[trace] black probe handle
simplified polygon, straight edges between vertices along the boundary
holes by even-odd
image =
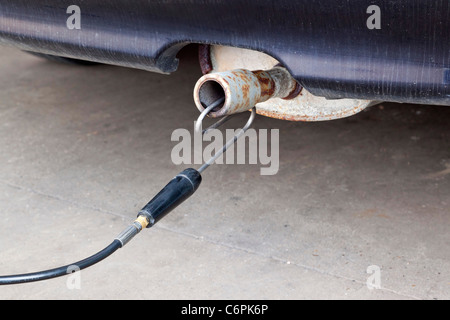
[[[149,222],[148,228],[150,228],[179,205],[191,196],[198,188],[202,180],[201,174],[195,169],[190,168],[183,171],[176,176],[140,211],[138,215],[146,217]]]

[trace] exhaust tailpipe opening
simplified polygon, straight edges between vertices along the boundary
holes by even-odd
[[[226,103],[226,96],[225,91],[221,84],[217,82],[212,80],[208,80],[201,85],[198,90],[198,97],[199,101],[204,109],[205,109],[210,105],[216,101],[223,98],[225,100],[216,107],[212,109],[211,113],[215,113],[219,111]]]

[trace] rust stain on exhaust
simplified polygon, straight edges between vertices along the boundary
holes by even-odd
[[[259,103],[264,102],[272,98],[284,98],[292,96],[302,90],[296,87],[297,81],[291,77],[289,73],[285,68],[278,67],[265,71],[261,70],[251,71],[243,69],[239,69],[217,73],[212,73],[205,75],[198,81],[194,90],[194,99],[199,110],[203,111],[204,105],[213,102],[218,93],[217,90],[210,86],[205,84],[211,81],[217,82],[222,86],[226,101],[220,110],[214,111],[209,114],[212,117],[219,117],[230,114],[242,112],[249,110]]]
[[[294,88],[289,94],[289,95],[283,98],[285,100],[290,100],[295,98],[299,95],[300,95],[303,89],[303,88],[297,81],[296,84]]]
[[[258,70],[257,71],[253,71],[257,78],[261,87],[261,97],[268,99],[274,95],[276,86],[275,82],[266,71]]]
[[[201,71],[203,75],[210,73],[213,69],[213,64],[211,58],[211,45],[201,44],[199,46],[198,56],[199,54],[199,60]]]
[[[249,98],[249,93],[250,87],[247,83],[246,85],[243,85],[242,88],[243,99],[246,100],[250,99]]]

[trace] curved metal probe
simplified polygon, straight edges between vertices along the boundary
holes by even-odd
[[[195,129],[197,133],[201,130],[203,121],[206,116],[215,108],[225,101],[225,97],[222,97],[214,102],[209,106],[205,108],[198,118],[196,122]],[[215,123],[206,129],[202,131],[203,135],[209,131],[217,128],[230,119],[230,116],[225,116]]]
[[[256,116],[256,107],[252,107],[249,119],[243,128],[231,139],[225,144],[221,150],[216,153],[198,169],[198,172],[201,173],[207,169],[214,161],[227,151],[229,147],[233,145],[250,127],[253,123]],[[196,132],[200,132],[202,129],[202,123],[204,119],[208,114],[212,110],[223,101],[223,97],[212,104],[201,113],[196,123],[195,128]],[[206,133],[212,129],[214,129],[218,127],[224,123],[229,120],[232,115],[230,116],[226,116],[218,121],[208,128],[202,131],[202,135]]]
[[[206,129],[203,130],[202,133],[204,135],[210,131],[214,129],[216,129],[225,123],[229,120],[230,120],[232,116],[225,116],[215,123]]]

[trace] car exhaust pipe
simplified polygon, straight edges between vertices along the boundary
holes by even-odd
[[[200,112],[204,111],[206,107],[221,99],[224,101],[220,104],[209,113],[209,117],[216,118],[221,117],[250,110],[257,104],[268,100],[272,98],[293,99],[301,92],[302,86],[292,77],[287,69],[281,66],[277,66],[272,69],[265,71],[260,70],[256,71],[251,71],[243,69],[207,74],[199,79],[194,89],[194,100],[196,105]]]

